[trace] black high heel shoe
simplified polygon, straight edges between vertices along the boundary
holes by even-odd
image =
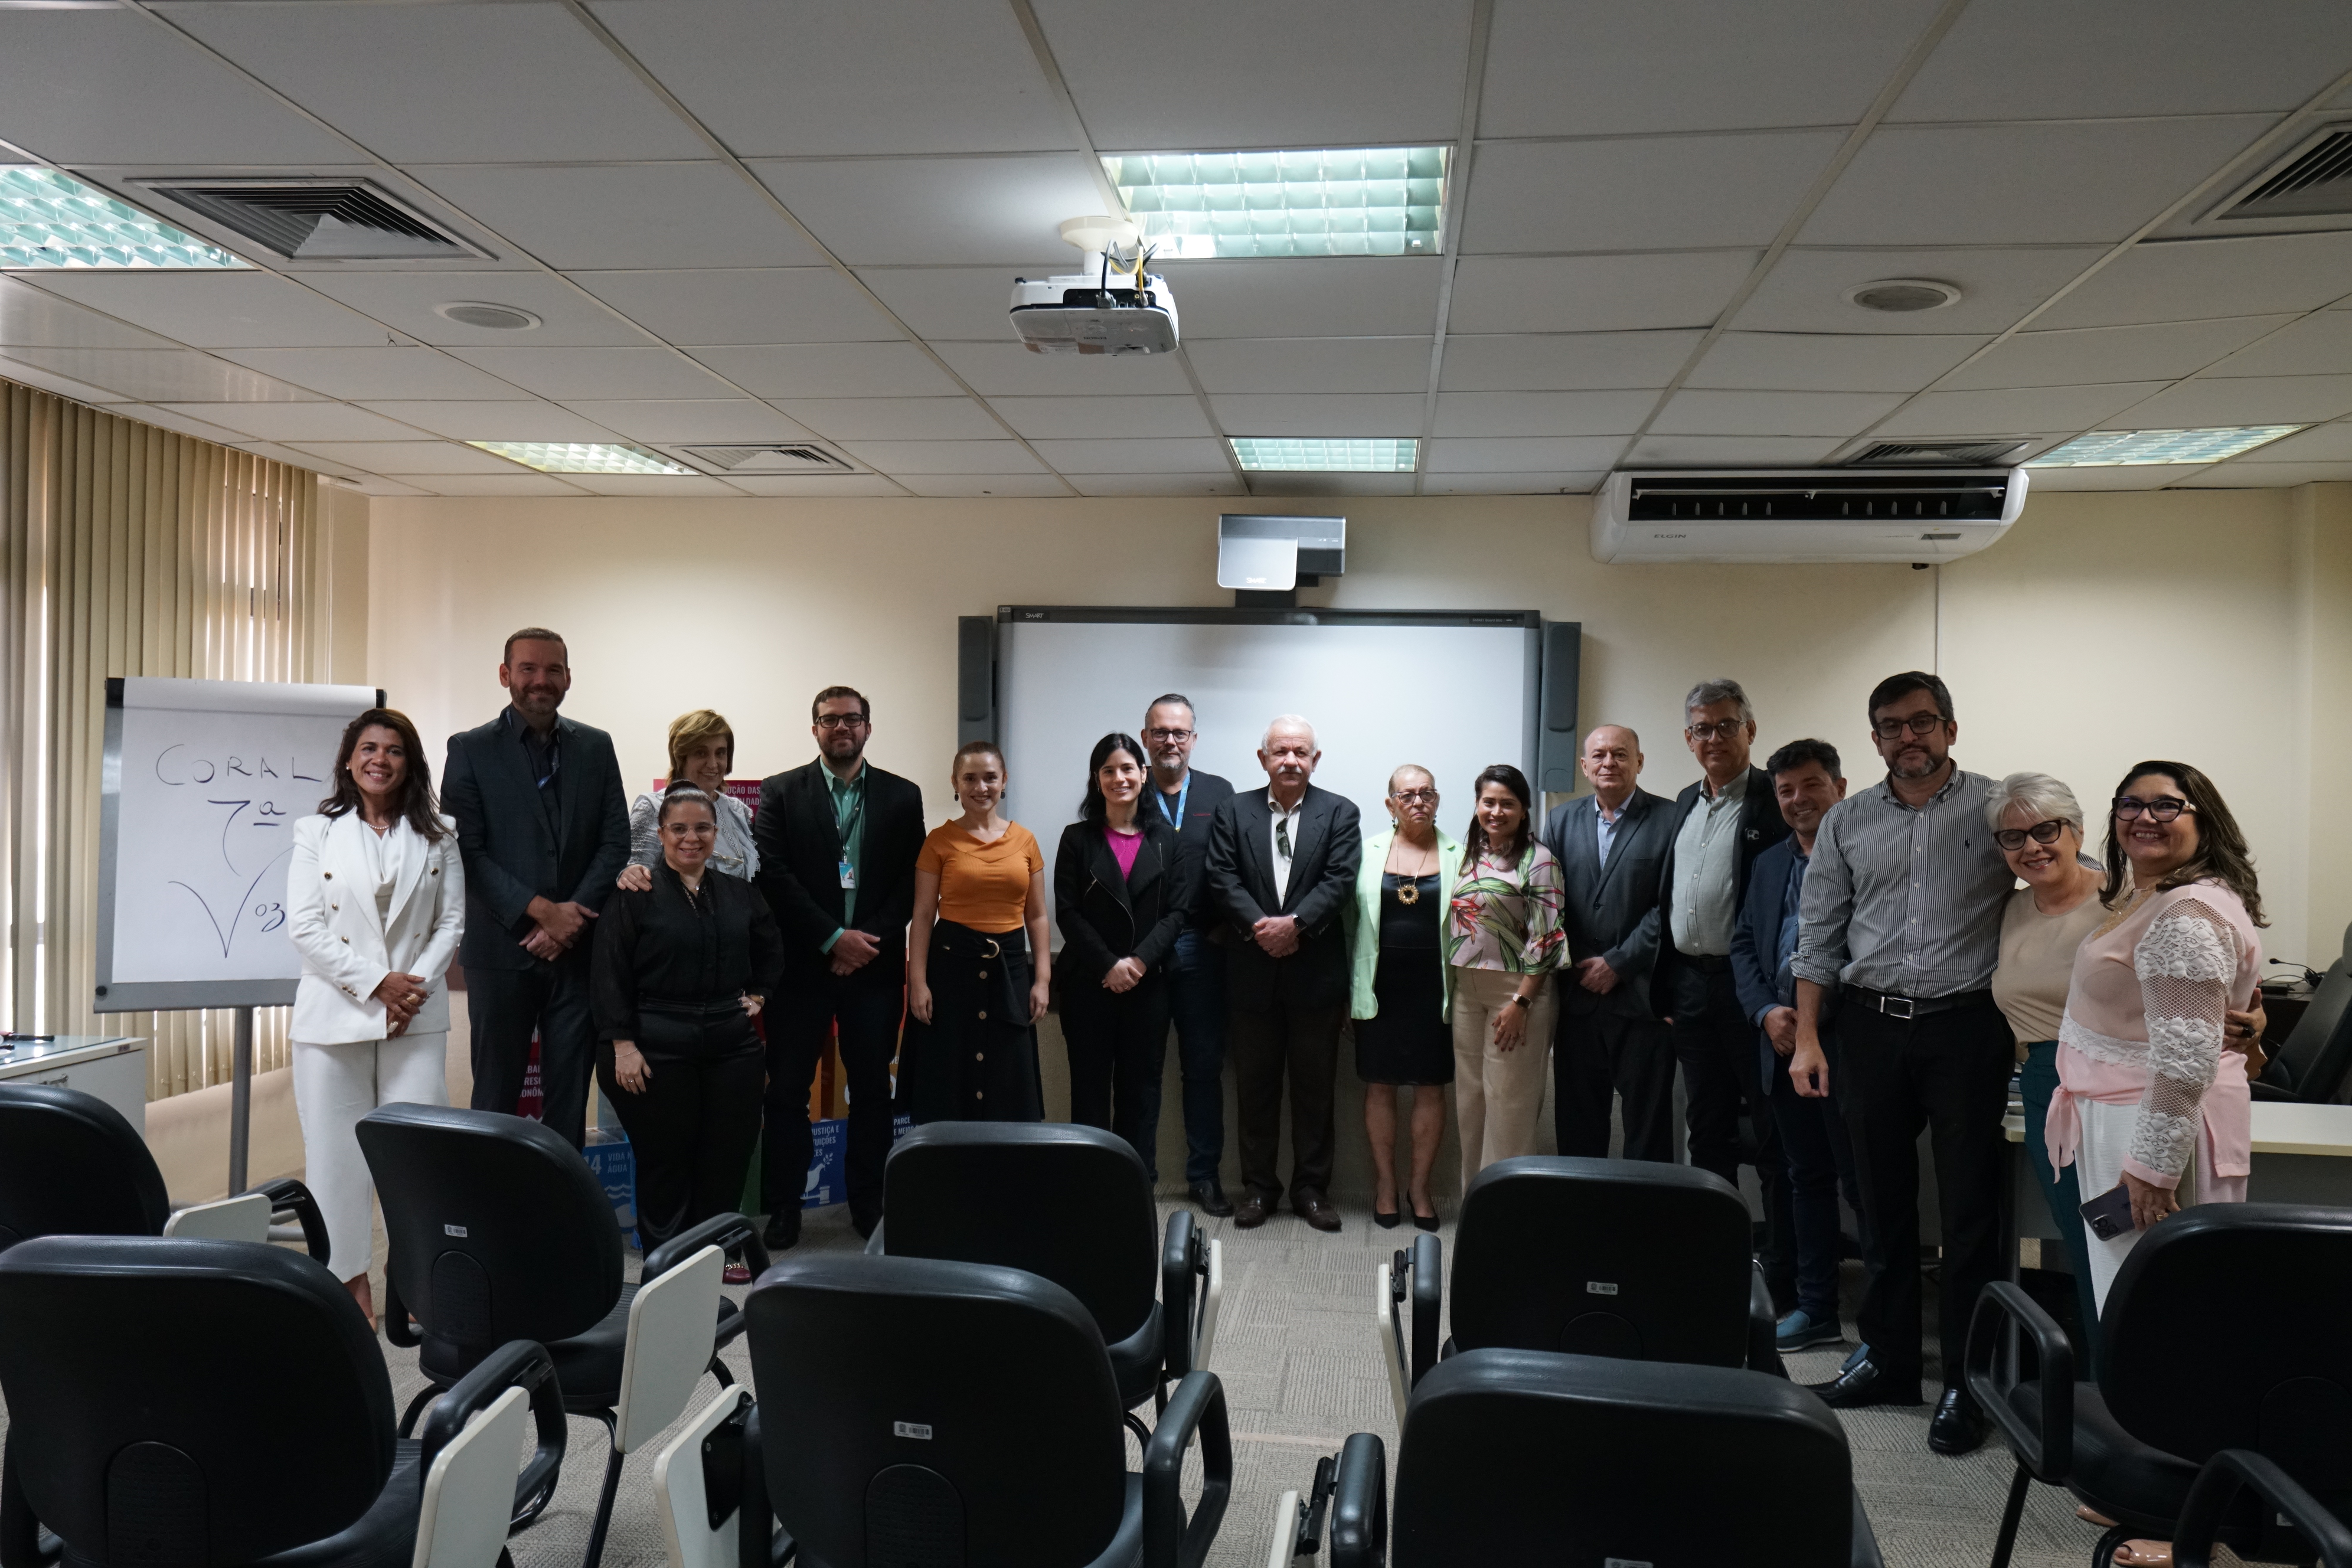
[[[1375,1224],[1383,1228],[1396,1228],[1402,1221],[1402,1211],[1381,1212],[1375,1206],[1372,1215]]]
[[[1412,1215],[1412,1221],[1415,1227],[1423,1232],[1436,1233],[1440,1227],[1440,1218],[1433,1213],[1425,1216],[1416,1212]]]

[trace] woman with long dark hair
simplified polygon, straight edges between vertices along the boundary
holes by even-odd
[[[1460,868],[1450,895],[1445,940],[1451,985],[1456,1111],[1465,1185],[1488,1163],[1533,1152],[1555,1009],[1550,977],[1564,950],[1564,876],[1557,860],[1535,838],[1531,786],[1517,767],[1496,763],[1475,779],[1473,816],[1464,839]]]
[[[438,813],[429,764],[414,724],[397,710],[379,708],[363,711],[345,728],[333,767],[333,791],[312,816],[297,820],[288,873],[287,929],[303,963],[291,1020],[293,1087],[305,1144],[305,1178],[326,1220],[331,1247],[328,1264],[373,1321],[369,1268],[373,1253],[372,1184],[353,1131],[359,1119],[380,1105],[400,1102],[446,1105],[448,1004],[444,980],[462,934],[465,886],[454,821]]]
[[[1139,810],[1148,782],[1148,753],[1134,737],[1115,731],[1099,740],[1091,752],[1078,821],[1065,828],[1056,851],[1054,873],[1055,913],[1063,933],[1061,1019],[1069,1062],[1072,1121],[1112,1131],[1131,1143],[1154,1179],[1163,1062],[1171,1005],[1163,969],[1184,923],[1190,893],[1180,876],[1175,835],[1159,812]]]

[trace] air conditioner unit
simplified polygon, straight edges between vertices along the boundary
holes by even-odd
[[[1630,472],[1614,473],[1597,495],[1591,527],[1591,552],[1601,563],[1676,562],[1774,563],[1947,561],[1981,551],[2006,531],[2021,510],[2029,483],[2022,468],[1943,468]]]

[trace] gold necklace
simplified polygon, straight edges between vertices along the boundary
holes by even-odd
[[[1418,863],[1412,869],[1397,867],[1388,868],[1400,879],[1394,892],[1400,905],[1409,907],[1417,904],[1422,897],[1417,879],[1435,868],[1436,855],[1433,848],[1417,857]]]

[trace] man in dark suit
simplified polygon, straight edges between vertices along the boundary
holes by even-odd
[[[1221,1186],[1220,1169],[1223,1152],[1224,959],[1211,939],[1218,924],[1205,893],[1205,868],[1211,827],[1216,810],[1235,793],[1228,780],[1192,769],[1189,761],[1199,733],[1191,700],[1172,691],[1154,700],[1147,709],[1141,738],[1150,753],[1154,803],[1177,835],[1177,863],[1185,888],[1194,890],[1186,923],[1166,966],[1182,1088],[1182,1111],[1187,1147],[1185,1174],[1192,1202],[1212,1215],[1232,1215],[1234,1208]]]
[[[1236,1205],[1234,1222],[1242,1229],[1262,1225],[1285,1191],[1277,1173],[1281,1102],[1287,1078],[1294,1158],[1290,1193],[1295,1210],[1318,1230],[1337,1231],[1341,1222],[1328,1195],[1332,1168],[1338,1034],[1349,1006],[1351,968],[1342,913],[1353,899],[1361,854],[1359,812],[1352,803],[1308,782],[1320,756],[1310,723],[1293,714],[1271,721],[1258,754],[1268,788],[1236,794],[1218,809],[1212,826],[1206,868],[1212,910],[1227,930],[1228,1033],[1236,1067],[1242,1173],[1247,1191]]]
[[[881,1214],[883,1166],[892,1143],[893,1121],[889,1065],[896,1052],[904,1004],[907,929],[912,914],[915,864],[925,833],[920,791],[912,782],[873,767],[863,755],[871,732],[870,706],[859,691],[837,685],[818,693],[811,710],[819,759],[764,780],[754,832],[761,862],[758,881],[785,940],[784,980],[769,1009],[762,1180],[766,1246],[777,1251],[798,1242],[804,1181],[814,1153],[808,1096],[829,1036],[836,1035],[848,1092],[846,1186],[852,1220],[861,1236],[870,1235]]]
[[[572,681],[565,644],[558,633],[530,626],[508,638],[498,675],[510,705],[490,722],[448,739],[441,801],[456,823],[466,880],[467,922],[458,957],[466,974],[474,1081],[471,1106],[512,1114],[522,1088],[532,1034],[540,1037],[543,1123],[578,1147],[584,1142],[586,1090],[596,1047],[588,990],[594,921],[630,847],[625,796],[611,736],[557,713]]]
[[[1651,987],[1653,1010],[1668,1021],[1685,1089],[1689,1163],[1737,1184],[1742,1113],[1754,1131],[1755,1163],[1765,1196],[1767,1228],[1762,1254],[1768,1282],[1783,1309],[1795,1291],[1787,1181],[1757,1057],[1754,1026],[1739,1004],[1730,957],[1731,939],[1756,857],[1790,832],[1775,800],[1770,776],[1749,764],[1757,722],[1744,690],[1736,680],[1721,679],[1700,682],[1685,696],[1685,737],[1704,776],[1678,795],[1673,812],[1673,836],[1660,885],[1660,941]]]
[[[1669,802],[1637,787],[1643,763],[1636,733],[1624,726],[1602,725],[1587,733],[1579,766],[1594,791],[1553,809],[1541,840],[1563,868],[1569,963],[1560,968],[1560,1012],[1554,1045],[1556,1131],[1561,1154],[1602,1158],[1609,1152],[1612,1100],[1622,1098],[1623,1157],[1670,1163],[1674,1159],[1671,1121],[1675,1058],[1670,1039],[1650,1007],[1650,973],[1659,941],[1658,888],[1673,830]]]

